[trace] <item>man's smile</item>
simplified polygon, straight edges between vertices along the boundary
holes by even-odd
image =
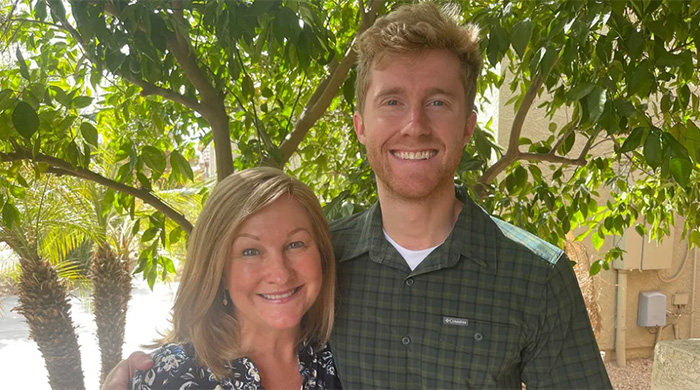
[[[391,154],[396,157],[403,160],[427,160],[438,154],[436,150],[411,151],[404,151],[392,150]]]

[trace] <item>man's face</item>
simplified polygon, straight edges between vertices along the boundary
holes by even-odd
[[[363,113],[355,112],[354,125],[359,141],[366,146],[370,163],[376,175],[379,189],[388,191],[393,196],[408,200],[426,199],[444,191],[453,191],[454,173],[460,161],[463,148],[473,133],[476,117],[473,113],[466,113],[466,100],[458,58],[447,50],[429,49],[419,53],[396,55],[387,55],[378,63],[372,66]]]

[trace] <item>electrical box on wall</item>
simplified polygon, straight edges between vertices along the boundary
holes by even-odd
[[[650,239],[649,235],[643,236],[639,235],[632,226],[625,233],[619,246],[626,251],[621,259],[614,260],[613,267],[617,269],[632,270],[652,270],[667,269],[671,267],[674,240],[672,228],[670,235],[664,238],[663,242],[660,244],[655,240]]]
[[[637,325],[641,327],[653,327],[666,325],[666,303],[667,299],[666,295],[659,291],[639,292],[638,315]]]

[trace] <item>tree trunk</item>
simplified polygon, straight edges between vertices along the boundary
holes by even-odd
[[[97,326],[97,333],[101,356],[101,372],[100,383],[102,384],[107,375],[122,358],[122,348],[124,337],[127,308],[131,295],[131,278],[128,259],[119,259],[108,245],[97,249],[92,259],[90,273],[93,284],[93,292],[95,319]]]
[[[18,285],[19,306],[16,310],[25,316],[30,329],[30,338],[36,342],[45,361],[49,377],[49,383],[53,390],[73,390],[85,388],[81,362],[81,357],[75,329],[69,312],[71,308],[66,287],[59,279],[57,273],[50,263],[41,259],[37,256],[33,259],[21,258],[20,263],[22,271]]]

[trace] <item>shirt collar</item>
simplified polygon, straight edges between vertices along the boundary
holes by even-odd
[[[449,254],[443,260],[425,270],[422,264],[415,271],[427,272],[435,268],[444,268],[456,265],[462,256],[479,265],[495,272],[497,268],[497,256],[488,256],[497,252],[498,242],[502,238],[502,233],[489,215],[468,197],[461,199],[465,203],[454,227],[443,245],[437,248],[434,253],[447,250]],[[352,227],[354,234],[358,239],[350,245],[342,245],[342,253],[336,253],[338,261],[342,262],[353,259],[368,252],[371,260],[381,264],[387,260],[386,252],[390,245],[383,236],[381,218],[381,209],[378,201],[366,211],[356,216],[356,220]],[[397,265],[397,267],[404,267],[409,270],[408,265]]]

